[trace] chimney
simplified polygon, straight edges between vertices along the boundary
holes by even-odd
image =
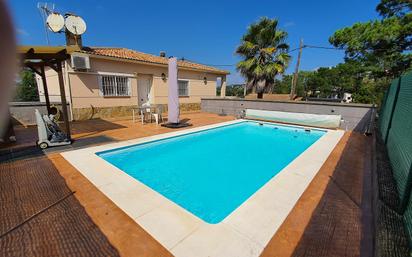
[[[78,47],[82,48],[82,40],[81,35],[75,35],[71,33],[66,29],[65,33],[66,37],[66,45],[69,46],[80,46]]]
[[[160,52],[159,56],[162,57],[166,57],[166,52],[164,51],[160,51]]]

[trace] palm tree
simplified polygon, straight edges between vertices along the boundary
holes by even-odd
[[[242,39],[241,45],[236,48],[236,53],[244,58],[242,61],[238,62],[237,69],[246,79],[248,88],[255,88],[258,96],[258,98],[263,98],[263,93],[267,87],[273,85],[276,75],[284,73],[290,61],[290,55],[288,55],[289,46],[286,42],[287,36],[287,32],[278,29],[278,20],[265,17],[262,17],[258,22],[251,24],[246,33]]]

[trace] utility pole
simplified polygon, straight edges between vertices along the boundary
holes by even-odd
[[[292,81],[290,96],[290,100],[293,100],[296,94],[296,90],[298,79],[298,75],[300,63],[303,46],[303,39],[301,39],[300,42],[298,57],[295,69],[295,72]]]

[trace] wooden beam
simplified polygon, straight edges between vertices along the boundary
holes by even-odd
[[[27,61],[27,60],[23,62],[22,65],[27,67],[31,67],[38,68],[42,66],[47,66],[47,64],[43,61],[38,62],[40,61],[33,62],[35,61]]]
[[[36,53],[33,51],[29,50],[28,52],[21,54],[22,58],[26,60],[38,60],[49,61],[53,60],[60,61],[65,60],[69,58],[69,56],[66,51],[67,50],[62,50],[56,53]]]
[[[27,67],[35,73],[40,76],[41,76],[41,71],[38,71],[36,68],[29,64],[27,64],[26,67]]]
[[[62,71],[62,67],[61,62],[58,62],[56,66],[57,70],[59,83],[61,99],[62,109],[63,117],[65,125],[66,133],[69,140],[71,140],[71,135],[69,122],[68,117],[67,105],[66,98],[65,90],[64,85],[64,81]]]
[[[81,49],[77,46],[51,46],[31,45],[33,46],[27,45],[19,45],[21,46],[17,46],[17,53],[21,53],[19,54],[25,53],[29,51],[33,51],[37,53],[56,53],[62,50],[66,50],[69,54],[76,51],[80,51]]]
[[[59,60],[42,60],[44,61],[35,62],[31,61],[27,61],[23,63],[23,66],[31,68],[35,68],[35,69],[47,66],[51,68],[57,72],[57,63],[62,62]]]
[[[58,63],[47,62],[47,65],[51,68],[57,72],[59,72],[59,68],[58,65],[59,63],[61,67],[61,65],[59,61]]]
[[[44,66],[42,66],[41,69],[41,73],[40,75],[42,79],[44,93],[46,104],[46,106],[48,114],[49,115],[51,114],[51,110],[49,96],[47,84],[47,79],[46,79]]]

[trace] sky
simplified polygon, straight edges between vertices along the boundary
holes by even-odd
[[[248,26],[263,16],[279,19],[280,28],[288,32],[288,42],[291,50],[298,47],[301,37],[307,45],[330,46],[328,39],[336,30],[360,22],[378,18],[375,8],[380,0],[291,0],[287,1],[273,0],[215,0],[199,1],[191,0],[160,1],[90,0],[54,0],[55,10],[61,13],[73,13],[82,17],[87,22],[87,30],[83,36],[83,45],[88,46],[123,47],[157,55],[162,51],[166,51],[167,56],[173,56],[211,65],[231,65],[218,67],[232,72],[227,79],[228,84],[242,83],[244,78],[236,71],[235,64],[241,59],[235,55],[235,50]],[[38,1],[26,0],[9,0],[8,4],[14,21],[19,44],[32,45],[47,45],[44,25],[37,6]],[[300,70],[314,70],[320,67],[330,67],[342,62],[344,54],[340,51],[319,49],[303,49]],[[65,45],[64,34],[55,34],[49,31],[50,45]],[[291,53],[292,59],[286,74],[292,73],[296,64],[297,51]]]

